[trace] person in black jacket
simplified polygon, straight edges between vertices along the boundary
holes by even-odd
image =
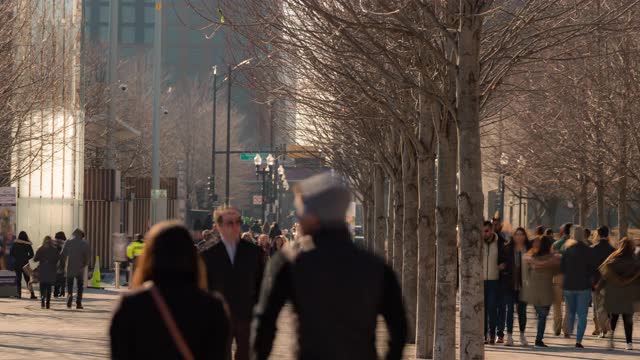
[[[221,235],[221,241],[201,254],[206,264],[209,290],[213,292],[219,292],[223,295],[230,307],[232,336],[236,343],[235,360],[249,360],[249,348],[250,326],[253,308],[257,302],[264,269],[264,260],[262,252],[257,245],[240,238],[242,220],[239,211],[232,207],[219,207],[213,214],[215,225]],[[228,343],[230,350],[232,342]]]
[[[21,231],[11,250],[10,255],[14,260],[16,276],[17,297],[21,299],[22,281],[23,275],[27,284],[29,284],[30,276],[23,272],[23,268],[34,255],[32,244],[26,232]],[[31,293],[31,299],[37,299],[32,288],[28,287]]]
[[[520,335],[520,343],[524,346],[528,346],[525,334],[527,319],[526,309],[528,305],[521,298],[520,294],[523,287],[523,281],[522,274],[525,255],[531,246],[524,228],[520,227],[515,230],[512,236],[511,240],[503,249],[503,257],[505,266],[500,275],[502,290],[503,301],[506,305],[506,318],[507,338],[505,342],[506,346],[514,346],[513,335],[514,311],[514,305],[517,305],[517,313]],[[505,325],[499,324],[503,327]]]
[[[496,330],[497,339],[494,339],[496,343],[500,344],[505,342],[504,338],[505,316],[505,312],[507,308],[507,304],[503,289],[499,288],[497,291],[496,296],[495,307],[497,311],[496,320]],[[497,237],[498,248],[501,255],[504,253],[504,248],[506,244],[506,237],[502,230],[503,230],[503,223],[497,210],[492,220],[493,227]],[[504,263],[500,256],[499,263]]]
[[[50,236],[46,236],[41,247],[35,252],[34,260],[39,262],[38,268],[40,280],[41,308],[50,308],[51,292],[52,286],[56,280],[58,262],[60,256],[59,251],[55,246]]]
[[[296,201],[302,233],[306,236],[301,239],[302,250],[298,253],[287,247],[272,258],[268,272],[265,276],[259,304],[256,308],[252,328],[252,347],[254,360],[264,360],[269,357],[276,331],[276,321],[282,308],[287,301],[291,301],[298,320],[298,359],[330,359],[335,360],[378,359],[375,347],[377,316],[382,315],[386,323],[389,334],[387,360],[401,360],[407,334],[407,323],[400,287],[393,271],[382,259],[359,248],[353,243],[345,218],[350,199],[350,193],[342,181],[329,174],[321,174],[301,182],[296,190]]]
[[[583,349],[582,342],[587,323],[587,318],[593,280],[597,268],[593,258],[592,249],[585,243],[583,228],[579,225],[574,225],[570,231],[570,238],[564,245],[565,251],[562,256],[561,265],[561,270],[564,275],[563,290],[564,297],[567,304],[567,311],[566,315],[567,323],[566,325],[569,336],[573,333],[576,313],[578,317],[578,323],[575,348]]]
[[[282,232],[277,222],[273,222],[269,230],[269,237],[272,247],[273,245],[273,243],[276,237],[282,235]]]
[[[64,259],[60,258],[57,265],[57,270],[56,277],[53,294],[54,297],[64,297],[65,295],[66,278],[65,275],[65,263]],[[55,234],[53,243],[57,250],[58,250],[59,255],[62,251],[62,249],[66,240],[66,236],[64,232],[60,231]]]
[[[592,335],[600,335],[603,339],[609,330],[610,324],[609,315],[604,307],[604,295],[601,289],[593,289],[592,295],[593,311],[593,320],[595,325],[595,329]],[[603,264],[606,259],[616,250],[609,242],[609,228],[606,226],[600,226],[597,230],[598,238],[597,242],[592,246],[594,261],[597,267]],[[594,283],[597,283],[600,279],[600,272],[596,270],[594,278]]]
[[[110,329],[111,358],[120,360],[127,359],[184,359],[187,352],[195,359],[227,359],[230,328],[229,318],[224,302],[220,296],[213,296],[207,292],[206,276],[204,265],[195,248],[189,230],[177,222],[164,222],[154,226],[148,234],[145,243],[145,250],[138,261],[138,269],[133,276],[133,291],[123,296],[112,318]],[[172,322],[177,330],[177,336],[172,335],[169,329]],[[173,320],[166,319],[161,308],[166,306],[168,316]],[[182,351],[177,338],[183,338],[185,346]]]

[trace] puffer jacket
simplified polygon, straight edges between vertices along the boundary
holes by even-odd
[[[34,252],[31,240],[23,240],[18,239],[14,243],[13,247],[11,249],[10,255],[14,260],[14,265],[16,269],[20,269],[25,266],[28,262],[34,256]]]

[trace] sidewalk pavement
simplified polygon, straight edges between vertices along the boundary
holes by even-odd
[[[43,359],[109,359],[109,341],[108,334],[110,317],[121,292],[107,285],[106,290],[86,289],[83,303],[85,310],[66,309],[65,299],[52,299],[51,310],[40,309],[40,300],[28,300],[26,290],[23,294],[23,299],[0,298],[0,359],[6,360]],[[616,351],[607,350],[607,341],[590,335],[594,327],[590,320],[583,343],[586,349],[577,351],[573,347],[575,340],[556,337],[547,331],[545,341],[551,348],[545,349],[514,347],[510,348],[500,345],[486,347],[486,359],[493,360],[565,359],[569,360],[584,359],[623,360],[640,359],[640,319],[636,316],[634,341],[636,350],[632,352],[624,351],[623,330],[621,318],[616,333]],[[279,320],[279,328],[271,359],[284,360],[293,360],[295,337],[291,311],[285,310]],[[527,335],[529,342],[533,344],[536,322],[531,309],[528,316]],[[405,359],[415,359],[415,346],[410,345],[405,348]],[[382,325],[379,331],[380,337],[379,346],[384,347],[385,330]],[[552,328],[549,322],[547,328]]]

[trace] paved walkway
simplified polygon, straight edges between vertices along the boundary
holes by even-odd
[[[108,329],[110,316],[119,296],[119,292],[109,287],[105,290],[96,290],[88,289],[85,295],[85,310],[67,310],[63,299],[52,299],[52,310],[41,310],[39,300],[14,299],[0,298],[0,359],[5,360],[44,359],[104,359],[109,357],[108,342]],[[546,358],[551,359],[630,359],[640,359],[640,351],[629,352],[622,350],[611,351],[607,349],[607,341],[586,335],[584,342],[587,349],[579,351],[573,349],[574,340],[555,337],[547,333],[546,343],[552,347],[546,350],[530,348],[495,346],[487,347],[486,360],[522,360]],[[293,359],[293,346],[295,339],[290,312],[285,311],[280,319],[279,330],[271,359],[284,360]],[[536,323],[530,311],[527,336],[532,343]],[[640,350],[640,318],[636,317],[634,342]],[[621,350],[624,346],[622,324],[620,319],[616,347]],[[415,349],[412,345],[405,349],[405,359],[414,359]],[[591,321],[587,330],[588,335],[593,329]],[[384,329],[380,329],[380,339],[384,339]]]

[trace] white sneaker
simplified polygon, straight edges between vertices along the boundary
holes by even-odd
[[[514,344],[514,343],[513,339],[512,334],[507,334],[507,337],[505,342],[505,346],[513,346]]]
[[[524,333],[521,333],[520,336],[520,344],[525,347],[529,346],[528,342]]]
[[[632,343],[627,343],[626,346],[626,350],[630,350],[629,351],[633,350],[633,348]]]

